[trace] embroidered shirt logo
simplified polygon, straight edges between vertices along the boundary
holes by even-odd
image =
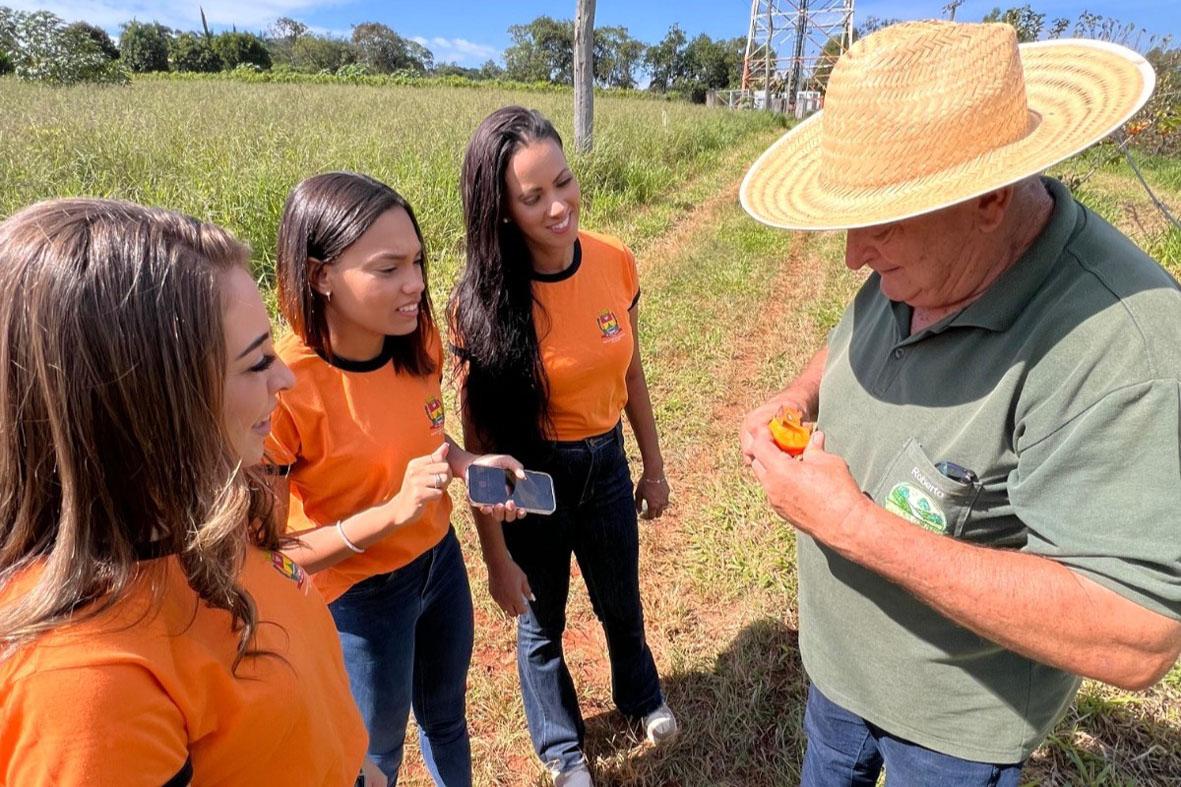
[[[432,429],[436,429],[442,427],[445,421],[445,412],[443,402],[437,397],[430,397],[425,404],[425,410],[431,424]]]
[[[945,532],[947,524],[944,512],[926,493],[911,483],[903,482],[893,486],[884,503],[885,509],[932,532],[941,534]]]
[[[597,316],[597,324],[605,339],[607,339],[621,335],[622,329],[614,313],[610,310],[604,310]]]
[[[304,590],[307,580],[307,574],[300,566],[285,555],[278,551],[270,551],[270,555],[272,566],[281,574],[288,579],[294,582],[300,590]]]

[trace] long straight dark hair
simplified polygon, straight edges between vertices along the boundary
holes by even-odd
[[[538,337],[533,319],[532,258],[520,229],[507,219],[506,169],[516,152],[529,143],[552,139],[560,148],[563,142],[552,124],[537,111],[509,105],[492,113],[477,127],[464,156],[461,181],[466,237],[466,263],[450,302],[454,349],[466,373],[464,412],[485,448],[531,455],[553,431],[548,414],[548,383],[540,355]]]
[[[312,176],[298,183],[287,197],[279,227],[276,269],[279,309],[296,334],[314,351],[331,361],[333,355],[326,318],[326,299],[311,285],[318,267],[331,264],[388,210],[399,207],[407,212],[422,249],[424,280],[427,268],[425,240],[411,206],[402,196],[385,184],[367,175],[345,172],[331,172]],[[419,305],[418,323],[411,335],[386,337],[386,347],[390,349],[395,370],[419,376],[436,371],[426,343],[434,329],[429,290],[424,288]]]

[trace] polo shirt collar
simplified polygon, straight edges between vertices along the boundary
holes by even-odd
[[[1066,246],[1076,232],[1085,214],[1064,185],[1056,179],[1043,177],[1042,181],[1054,200],[1054,207],[1049,221],[1041,233],[1019,259],[993,283],[982,296],[958,313],[942,323],[942,327],[976,327],[999,332],[1008,329],[1015,321],[1041,287],[1062,255]]]

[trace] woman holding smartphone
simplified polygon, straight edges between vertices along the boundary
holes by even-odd
[[[541,114],[517,106],[494,111],[477,129],[465,154],[461,182],[466,228],[466,265],[452,298],[453,340],[459,360],[465,437],[469,447],[511,452],[554,478],[558,508],[553,515],[504,528],[486,516],[476,516],[493,597],[507,614],[518,616],[518,664],[526,713],[535,750],[560,786],[592,784],[582,750],[584,726],[561,646],[572,554],[578,561],[593,605],[607,635],[615,703],[623,714],[642,721],[648,739],[659,744],[675,736],[678,724],[663,698],[654,661],[646,641],[638,578],[638,510],[659,518],[669,500],[669,490],[639,351],[637,327],[640,294],[634,256],[618,239],[579,229],[580,188],[566,161],[557,131]],[[644,471],[633,489],[619,421],[626,412],[640,448]]]
[[[248,268],[249,249],[218,227],[170,212],[108,200],[67,199],[38,203],[0,224],[0,580],[0,783],[25,786],[54,785],[322,784],[343,787],[357,783],[365,748],[365,729],[351,699],[331,616],[303,571],[280,553],[283,541],[266,484],[255,472],[277,394],[292,384],[291,372],[274,357],[267,312]]]
[[[369,732],[369,752],[393,784],[397,780],[409,710],[414,708],[424,760],[436,784],[461,787],[471,783],[470,747],[465,714],[466,678],[472,649],[473,612],[465,565],[450,519],[449,482],[474,462],[521,474],[521,464],[507,456],[473,456],[446,436],[441,387],[442,349],[426,285],[426,256],[422,235],[410,205],[388,186],[364,175],[340,172],[317,175],[298,183],[287,199],[279,230],[277,267],[279,306],[293,332],[279,340],[277,353],[294,371],[295,385],[281,395],[267,450],[280,498],[290,502],[286,529],[300,540],[284,552],[310,572],[327,599],[340,636],[352,690]],[[512,503],[485,509],[485,515],[499,521],[518,518]]]

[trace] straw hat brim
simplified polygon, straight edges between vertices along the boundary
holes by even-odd
[[[878,225],[931,212],[1008,185],[1052,166],[1103,139],[1132,117],[1147,101],[1155,85],[1155,72],[1144,58],[1125,47],[1094,40],[1070,39],[1023,44],[1020,49],[1028,106],[1036,116],[1036,126],[1027,136],[944,170],[888,186],[854,190],[837,190],[826,186],[821,175],[820,145],[823,111],[816,113],[778,139],[751,167],[740,186],[740,198],[743,208],[758,221],[778,228],[798,230],[836,230]]]

